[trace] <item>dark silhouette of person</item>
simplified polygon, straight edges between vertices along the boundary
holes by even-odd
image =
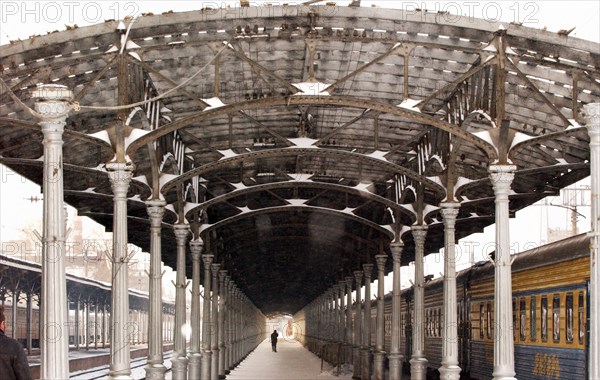
[[[278,338],[278,334],[276,330],[274,330],[274,331],[271,335],[271,340],[272,350],[273,352],[277,352],[277,351],[276,347]]]
[[[4,306],[0,306],[0,379],[5,380],[31,380],[32,377],[27,359],[23,348],[17,340],[10,338],[5,335],[6,325],[4,310]]]

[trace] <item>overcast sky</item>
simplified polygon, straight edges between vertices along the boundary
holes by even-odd
[[[134,16],[143,13],[151,12],[156,14],[168,11],[184,11],[195,10],[205,7],[238,6],[239,1],[213,1],[1,1],[0,6],[0,44],[4,45],[11,40],[24,40],[33,35],[45,35],[48,31],[65,30],[65,25],[85,26],[109,19],[119,19],[129,15]],[[472,17],[508,23],[515,22],[534,28],[546,28],[551,31],[576,28],[569,36],[600,42],[600,1],[499,1],[495,2],[479,1],[374,1],[362,0],[362,5],[404,9],[410,12],[417,8],[448,12],[467,18]],[[40,225],[42,202],[31,202],[25,198],[41,196],[39,187],[21,178],[9,169],[0,165],[0,218],[1,224],[0,241],[18,238],[24,228],[36,224]],[[516,250],[546,239],[546,227],[565,229],[569,227],[569,213],[564,208],[534,206],[517,214],[517,218],[511,221],[511,239]],[[485,253],[481,248],[494,241],[494,228],[487,228],[486,233],[472,236],[462,241],[473,241],[477,244],[475,261],[482,260]],[[589,206],[577,209],[582,215],[578,224],[581,231],[589,229]],[[252,6],[264,3],[279,4],[298,4],[302,1],[251,1]],[[432,263],[430,272],[437,274],[437,266]],[[337,5],[346,6],[350,1],[336,1]],[[559,204],[560,200],[554,200],[553,204]],[[437,258],[431,256],[433,263]],[[466,261],[466,254],[461,257]]]

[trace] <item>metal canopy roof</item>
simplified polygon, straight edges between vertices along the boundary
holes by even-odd
[[[461,202],[457,225],[458,239],[494,223],[494,196],[487,170],[490,163],[513,163],[518,167],[509,204],[512,213],[589,175],[589,141],[580,112],[584,104],[600,101],[600,44],[516,25],[502,25],[482,20],[447,17],[444,13],[413,12],[376,8],[317,6],[268,6],[147,15],[121,24],[115,21],[38,36],[1,47],[1,78],[20,100],[31,107],[31,92],[37,83],[63,84],[73,91],[80,109],[70,112],[64,137],[65,200],[85,215],[112,229],[112,193],[104,164],[116,157],[130,159],[136,167],[128,201],[129,241],[148,250],[150,232],[144,200],[161,197],[168,202],[162,233],[163,262],[175,268],[176,248],[172,225],[184,219],[231,275],[242,291],[266,314],[281,312],[294,313],[378,253],[387,251],[396,231],[405,241],[403,265],[415,259],[409,226],[421,222],[430,226],[425,251],[432,252],[443,246],[443,226],[438,204],[447,198]],[[42,136],[36,120],[3,87],[0,111],[0,161],[38,184],[42,184]],[[118,110],[110,107],[139,102],[139,106]],[[124,130],[125,139],[119,144],[119,130]]]

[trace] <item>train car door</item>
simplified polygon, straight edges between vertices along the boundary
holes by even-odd
[[[589,334],[590,330],[590,280],[587,280],[586,283],[585,308],[585,322],[586,320],[585,327],[585,353],[584,358],[585,362],[584,365],[586,377],[587,380],[589,377],[588,368],[590,348],[589,345],[590,338]],[[579,308],[581,308],[581,301],[582,300],[578,299]]]

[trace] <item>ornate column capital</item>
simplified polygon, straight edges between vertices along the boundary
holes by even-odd
[[[329,294],[331,298],[335,299],[338,293],[338,285],[334,283],[328,291]]]
[[[342,297],[346,289],[346,281],[342,280],[341,279],[338,283],[338,287],[339,295]]]
[[[187,239],[190,233],[189,225],[185,224],[177,224],[173,226],[174,232],[177,242],[178,245],[185,245]]]
[[[123,163],[111,162],[104,165],[107,171],[115,199],[126,199],[129,187],[133,174],[134,167],[133,163]]]
[[[460,203],[452,202],[444,202],[440,204],[441,211],[443,218],[445,225],[453,227],[459,212]]]
[[[365,278],[365,281],[369,282],[370,278],[371,278],[374,265],[369,263],[365,264],[363,264],[363,270]]]
[[[404,243],[401,241],[397,241],[399,242],[394,242],[390,244],[390,249],[392,253],[392,257],[394,262],[400,262],[402,253],[404,247]]]
[[[32,97],[35,101],[34,108],[43,118],[40,122],[43,132],[58,132],[62,133],[70,108],[69,102],[73,97],[73,93],[66,86],[54,84],[39,85],[32,93]]]
[[[214,255],[210,254],[203,254],[202,256],[202,260],[205,267],[205,270],[210,270],[210,267],[212,262],[214,258]]]
[[[591,132],[594,127],[597,133],[600,126],[600,103],[591,103],[583,106],[584,118],[586,122],[586,126],[588,129]]]
[[[203,240],[200,238],[195,239],[197,240],[193,240],[189,242],[190,249],[193,262],[194,261],[198,261],[200,260],[202,251],[204,244]]]
[[[214,264],[211,264],[211,269],[213,278],[217,279],[219,268],[220,268],[220,264],[216,263],[212,263]]]
[[[354,279],[355,277],[357,287],[359,287],[362,283],[363,271],[358,270],[353,272],[354,274]]]
[[[347,276],[345,279],[346,285],[349,292],[353,291],[352,290],[352,289],[354,278],[353,276]]]
[[[490,165],[489,168],[490,177],[494,190],[495,194],[498,196],[507,196],[511,185],[514,178],[514,173],[517,169],[515,165]]]
[[[228,271],[223,269],[219,271],[219,279],[224,283],[227,277],[227,275]]]
[[[413,226],[412,226],[411,230],[415,244],[415,247],[424,245],[427,232],[428,228],[424,225],[415,225]]]
[[[384,271],[388,259],[388,255],[384,254],[380,254],[375,256],[376,261],[377,265],[378,271]]]
[[[150,200],[145,202],[147,207],[147,211],[150,221],[152,227],[160,227],[161,225],[164,214],[166,203],[164,200]]]

